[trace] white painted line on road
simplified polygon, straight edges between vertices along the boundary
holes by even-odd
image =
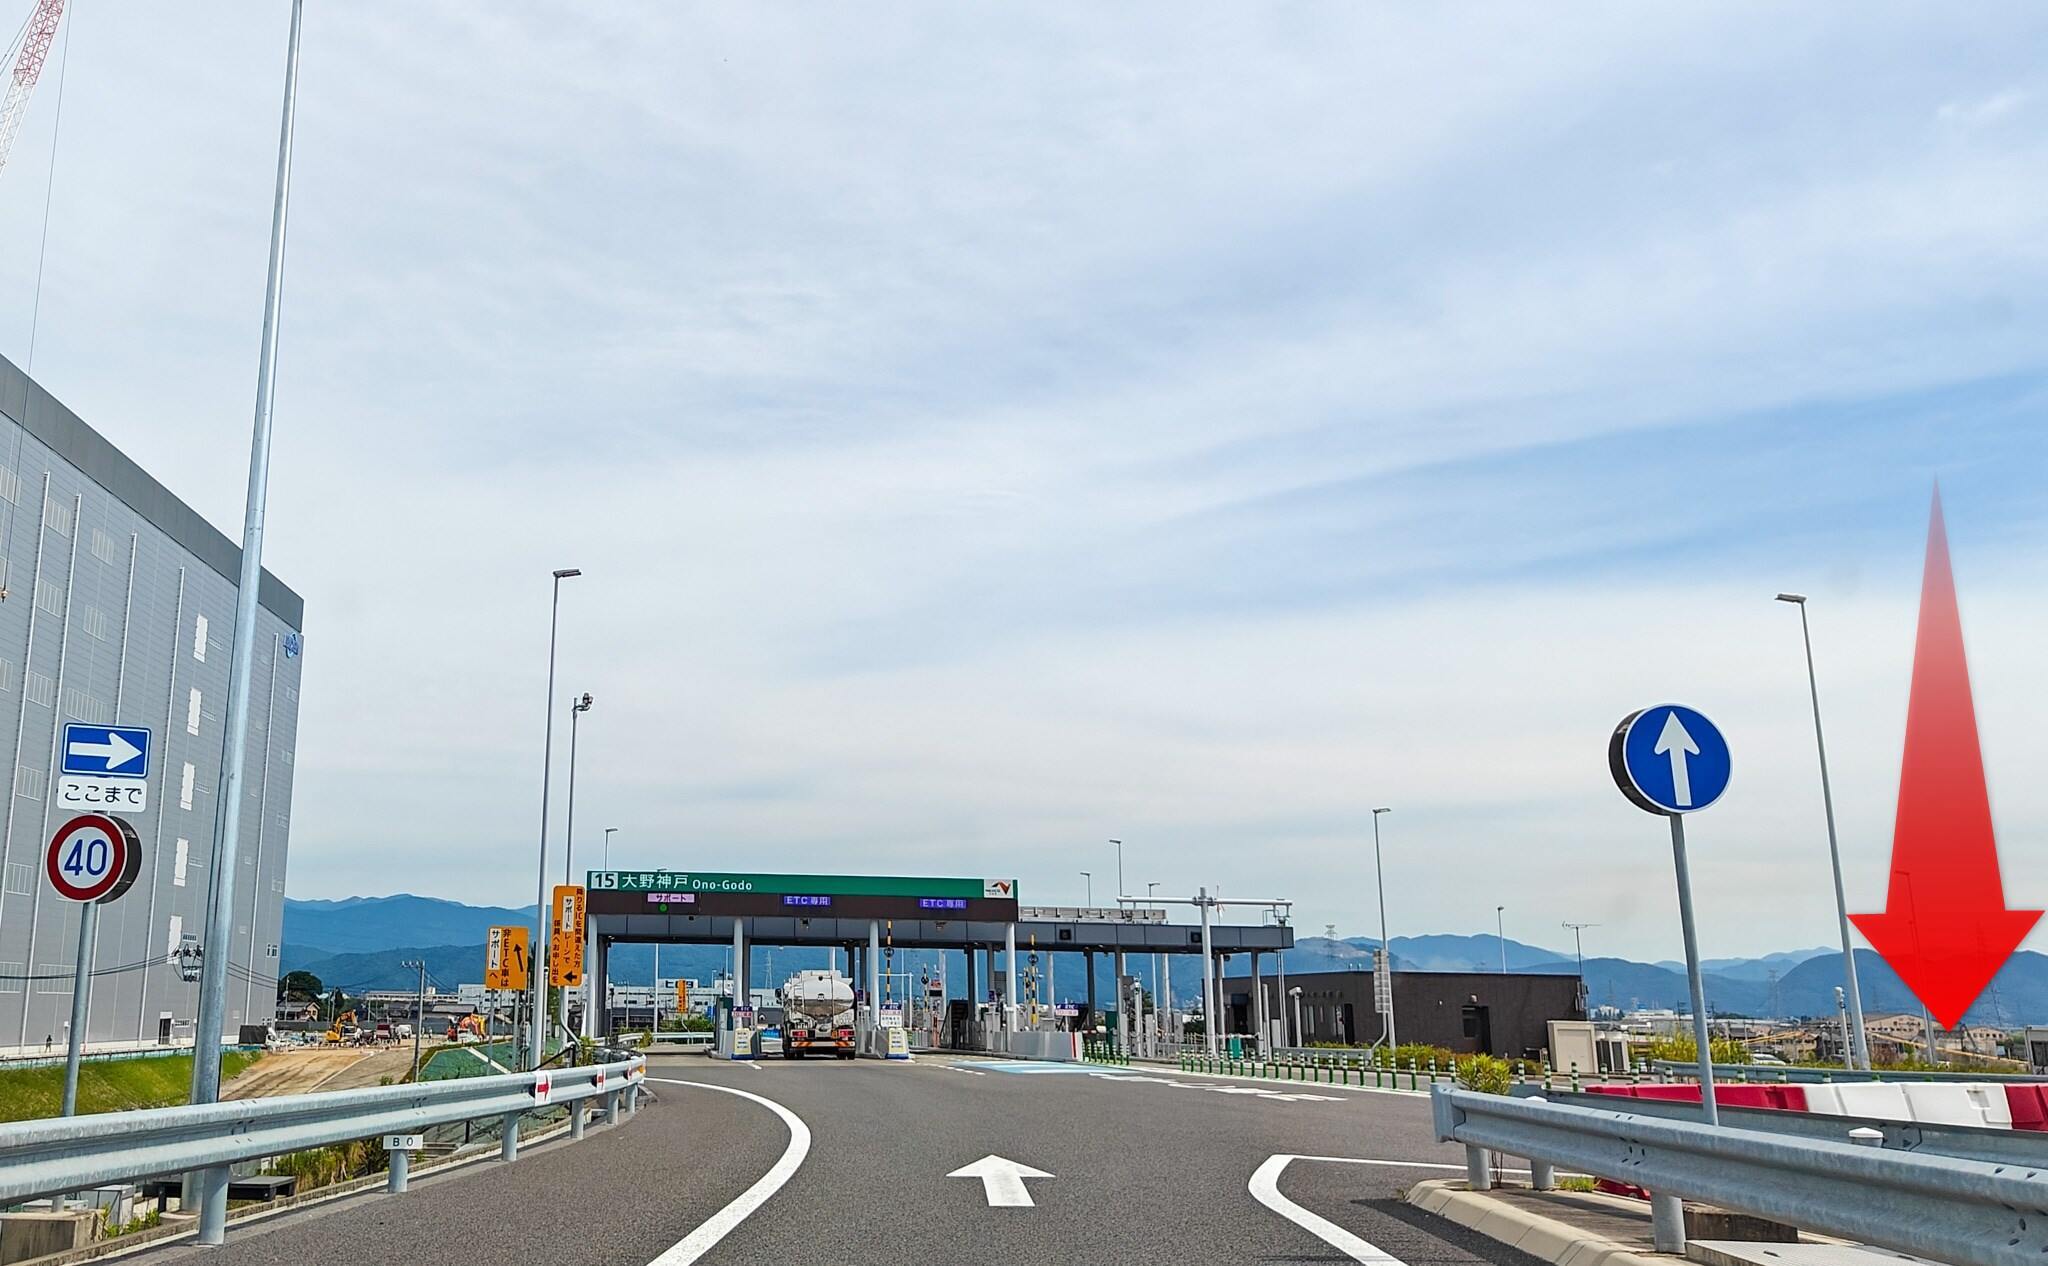
[[[1028,1178],[1051,1179],[1052,1174],[992,1154],[951,1172],[946,1177],[979,1179],[982,1183],[987,1204],[991,1207],[1036,1207],[1024,1181]]]
[[[785,1106],[759,1095],[719,1084],[650,1077],[646,1080],[731,1094],[767,1107],[781,1119],[790,1133],[789,1143],[781,1156],[760,1179],[679,1242],[654,1259],[648,1266],[691,1266],[778,1191],[793,1176],[807,1156],[812,1136],[805,1123]]]
[[[1343,1161],[1349,1159],[1279,1154],[1270,1157],[1253,1173],[1248,1185],[1249,1193],[1263,1205],[1360,1263],[1373,1263],[1377,1266],[1406,1266],[1400,1260],[1341,1227],[1299,1206],[1280,1193],[1277,1185],[1280,1176],[1290,1162],[1298,1159]]]
[[[1292,1154],[1285,1159],[1411,1169],[1435,1169],[1461,1171],[1466,1169],[1466,1165],[1437,1162],[1424,1162],[1296,1154]],[[1527,1173],[1522,1169],[1495,1168],[1495,1173]]]
[[[964,1073],[969,1075],[984,1076],[988,1075],[984,1071],[962,1067],[955,1065],[936,1065],[935,1067],[943,1068],[949,1071]]]

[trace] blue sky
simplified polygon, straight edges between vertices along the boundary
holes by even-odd
[[[308,18],[279,399],[270,563],[308,598],[308,652],[290,886],[299,897],[406,890],[502,904],[531,896],[549,569],[583,567],[564,597],[561,691],[598,695],[581,740],[579,849],[615,824],[620,862],[726,868],[1016,875],[1036,900],[1104,896],[1121,836],[1132,882],[1299,898],[1304,923],[1369,924],[1368,807],[1386,803],[1394,931],[1481,931],[1505,901],[1512,935],[1563,946],[1563,919],[1600,921],[1587,952],[1678,955],[1662,834],[1605,781],[1604,735],[1621,714],[1663,697],[1695,703],[1730,731],[1737,781],[1694,832],[1704,951],[1716,957],[1825,942],[1833,923],[1795,617],[1772,593],[1810,591],[1855,909],[1881,901],[1928,493],[1943,484],[2011,895],[2036,903],[2048,798],[2037,780],[2048,404],[2048,17],[2034,7],[1780,6],[1380,9],[1341,5],[841,9],[312,3]],[[284,31],[281,5],[231,2],[191,15],[75,0],[34,372],[219,525],[239,522]],[[24,358],[58,81],[52,65],[0,187],[0,346]]]

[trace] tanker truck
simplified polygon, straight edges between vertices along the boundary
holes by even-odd
[[[846,1060],[855,1058],[854,1007],[852,983],[834,970],[801,970],[790,977],[777,992],[784,1011],[782,1052],[784,1059],[797,1059],[811,1053],[829,1053]]]

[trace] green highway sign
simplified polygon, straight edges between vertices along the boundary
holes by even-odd
[[[712,872],[663,870],[659,871],[591,871],[587,882],[593,891],[662,893],[851,896],[1016,900],[1018,887],[1014,880],[914,877]]]

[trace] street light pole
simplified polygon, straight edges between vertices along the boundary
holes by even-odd
[[[547,941],[550,922],[547,877],[547,830],[551,773],[551,745],[560,585],[562,580],[580,576],[580,569],[555,569],[553,579],[547,681],[546,719],[544,733],[544,760],[537,883],[535,952],[531,956],[531,1002],[528,1019],[528,1069],[539,1069],[544,1053],[543,1033],[546,983]]]
[[[1827,761],[1818,699],[1817,686],[1805,595],[1780,592],[1776,600],[1795,605],[1799,610],[1809,678],[1809,685],[1822,783],[1824,807],[1838,916],[1839,934],[1844,956],[1844,972],[1851,1028],[1849,1049],[1854,1061],[1851,1067],[1868,1071],[1871,1067],[1864,1026],[1864,1016],[1848,916]]]
[[[1126,896],[1126,890],[1124,884],[1123,859],[1123,841],[1115,839],[1108,841],[1117,848],[1117,893],[1120,903]]]
[[[1155,1023],[1155,1029],[1162,1038],[1167,1035],[1167,1004],[1162,1000],[1161,985],[1161,966],[1163,955],[1157,952],[1152,955],[1153,963],[1153,988]],[[1153,890],[1160,886],[1157,881],[1147,881],[1147,905],[1151,906]]]
[[[1391,807],[1377,807],[1372,809],[1376,880],[1378,895],[1381,948],[1385,958],[1389,986],[1385,1024],[1385,1038],[1390,1055],[1397,1045],[1394,1006],[1392,995],[1392,966],[1391,947],[1388,935],[1379,821],[1381,815],[1391,812]]]
[[[605,827],[604,832],[604,869],[609,870],[609,846],[611,836],[620,830],[616,827]]]
[[[591,709],[593,696],[586,692],[572,702],[571,715],[571,733],[565,831],[565,885],[574,885],[573,862],[573,830],[578,721],[581,715]],[[561,1026],[567,1028],[569,1004],[569,991],[565,986],[558,997],[558,1019]],[[550,923],[558,911],[550,910]]]
[[[1501,974],[1507,975],[1507,958],[1505,950],[1504,927],[1504,905],[1497,905],[1497,940],[1499,945],[1501,964]]]
[[[1079,872],[1084,879],[1086,885],[1087,901],[1088,907],[1092,909],[1092,872],[1086,871]]]
[[[190,1103],[199,1104],[218,1101],[221,1053],[235,909],[234,890],[248,738],[249,703],[260,596],[282,280],[304,0],[292,1],[256,392],[225,724],[226,749],[222,761],[193,1054]],[[197,1243],[213,1246],[224,1242],[230,1172],[226,1165],[199,1171],[191,1185],[199,1212]]]

